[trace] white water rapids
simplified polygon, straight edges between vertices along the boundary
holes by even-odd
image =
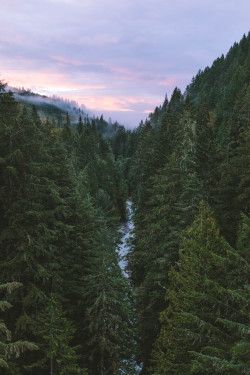
[[[119,256],[119,265],[123,273],[126,278],[130,278],[127,272],[126,271],[127,262],[126,257],[130,249],[130,242],[129,240],[133,237],[133,233],[132,232],[134,228],[133,215],[132,205],[133,205],[132,201],[128,200],[126,203],[127,217],[127,221],[120,226],[119,232],[121,236],[120,239],[120,243],[117,248],[117,252]],[[139,374],[142,369],[142,367],[137,365],[135,360],[134,358],[133,371],[134,375],[139,375]],[[133,311],[135,312],[134,308],[132,307]]]
[[[126,270],[127,262],[125,258],[128,253],[130,249],[129,239],[132,235],[132,233],[131,233],[134,228],[132,206],[132,201],[128,200],[126,205],[127,211],[127,221],[121,226],[119,231],[121,234],[120,242],[121,242],[118,246],[117,250],[119,255],[120,260],[119,261],[119,265],[123,273],[127,278],[129,276],[127,275]]]

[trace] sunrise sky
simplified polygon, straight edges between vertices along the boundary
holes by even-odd
[[[1,18],[0,45],[0,79],[8,82],[10,86],[30,88],[32,91],[47,95],[56,95],[75,100],[80,104],[84,104],[91,113],[99,114],[103,113],[106,119],[111,118],[131,127],[136,126],[143,119],[158,105],[162,104],[166,93],[170,96],[176,85],[183,90],[200,68],[203,69],[224,53],[249,30],[250,1],[246,0],[91,0],[0,0]]]

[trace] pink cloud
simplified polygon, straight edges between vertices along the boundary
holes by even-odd
[[[52,59],[57,61],[58,63],[58,65],[64,66],[71,65],[80,66],[85,64],[81,62],[81,61],[73,59],[66,58],[62,56],[51,56]]]
[[[79,103],[84,105],[91,110],[115,111],[124,112],[133,112],[138,111],[142,113],[151,113],[153,110],[148,110],[140,109],[136,107],[133,107],[133,105],[140,104],[148,105],[152,105],[152,109],[157,105],[159,105],[159,101],[155,100],[145,99],[137,98],[139,97],[120,96],[119,99],[113,96],[101,95],[94,95],[96,96],[89,95],[85,95],[77,94],[70,97]]]
[[[128,102],[136,104],[139,103],[151,104],[156,106],[158,103],[158,101],[154,100],[143,99],[134,97],[133,98],[129,97],[126,98],[126,99]]]
[[[56,93],[58,92],[69,91],[73,92],[83,90],[102,90],[107,88],[107,86],[103,84],[87,83],[89,82],[84,83],[71,81],[65,74],[57,72],[53,70],[49,69],[45,69],[42,71],[35,71],[31,65],[29,70],[27,70],[24,75],[21,68],[20,72],[14,71],[6,66],[4,70],[4,76],[2,79],[8,82],[9,86],[18,87],[22,86],[27,87],[27,83],[30,86],[28,87],[39,92],[51,92]]]
[[[123,111],[130,112],[135,111],[131,108],[129,108],[129,106],[126,100],[118,99],[112,96],[102,95],[97,96],[85,95],[74,95],[70,97],[72,98],[78,102],[78,103],[83,104],[89,109],[93,110],[114,111]]]
[[[173,77],[172,77],[167,79],[163,81],[161,81],[160,80],[159,85],[166,86],[168,87],[169,85],[170,87],[176,85],[178,81],[179,80]]]
[[[72,89],[77,87],[78,85],[74,83],[67,81],[66,77],[62,74],[53,72],[48,70],[38,72],[30,70],[25,72],[25,74],[22,72],[14,72],[10,69],[11,70],[5,70],[4,75],[4,79],[9,82],[9,85],[14,86],[27,86],[27,82],[31,84],[30,88],[34,87],[38,90],[42,88],[46,88],[64,87],[68,89]]]
[[[132,70],[126,69],[122,67],[109,65],[108,68],[120,78],[118,79],[125,80],[130,80],[144,82],[148,82],[148,72],[146,71],[141,71],[141,69],[138,73],[136,70]]]

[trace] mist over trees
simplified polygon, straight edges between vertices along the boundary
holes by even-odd
[[[0,373],[6,375],[39,374],[128,375],[249,374],[249,317],[250,169],[249,70],[249,34],[211,65],[195,75],[183,94],[178,88],[132,132],[117,123],[108,122],[102,117],[92,118],[66,101],[65,108],[23,90],[15,95],[0,81],[0,294]],[[120,224],[126,221],[126,200],[132,198],[134,227],[127,259],[127,277],[121,272],[117,250]]]

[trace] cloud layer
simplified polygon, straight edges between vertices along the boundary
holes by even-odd
[[[198,70],[210,65],[215,58],[226,52],[234,42],[240,40],[243,34],[248,32],[250,6],[248,0],[220,0],[213,2],[206,0],[128,0],[121,2],[114,0],[25,0],[21,2],[16,0],[1,0],[0,63],[0,78],[8,81],[11,86],[23,86],[44,94],[55,94],[75,100],[98,113],[102,113],[120,121],[126,125],[135,126],[157,105],[161,104],[166,94],[170,96],[174,87],[178,86],[183,90]]]

